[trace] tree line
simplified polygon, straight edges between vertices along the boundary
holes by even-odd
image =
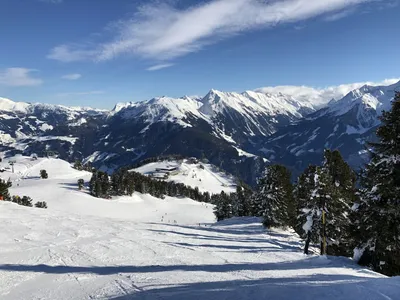
[[[113,173],[111,176],[104,172],[97,170],[93,170],[92,176],[89,183],[89,191],[92,196],[109,199],[113,196],[122,196],[127,195],[131,196],[135,191],[141,193],[151,195],[158,198],[164,198],[165,196],[178,197],[185,197],[190,198],[196,201],[209,203],[211,200],[211,196],[209,192],[201,192],[197,187],[193,188],[182,183],[169,182],[151,178],[140,173],[132,171],[127,168],[123,168]]]

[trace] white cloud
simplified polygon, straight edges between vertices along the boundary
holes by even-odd
[[[96,95],[103,94],[106,92],[99,90],[94,90],[96,91],[79,92],[74,92],[60,93],[56,95],[59,97],[66,97],[75,96],[79,96]]]
[[[374,0],[238,0],[211,0],[204,3],[184,8],[179,8],[170,4],[162,4],[158,1],[149,1],[150,3],[140,7],[131,19],[118,21],[106,27],[115,35],[109,40],[96,45],[60,45],[51,50],[48,58],[54,59],[66,62],[90,59],[96,61],[109,60],[119,56],[129,54],[159,60],[169,60],[201,49],[205,46],[225,38],[251,30],[275,26],[281,23],[294,23],[316,17],[337,13]],[[166,3],[177,3],[177,1],[170,1]]]
[[[34,86],[41,85],[44,81],[38,78],[31,77],[31,73],[35,71],[35,70],[23,68],[8,68],[4,70],[0,70],[0,85],[10,86],[14,87],[29,86]]]
[[[152,66],[146,69],[148,71],[155,71],[171,67],[175,64],[167,63],[165,64],[160,64]]]
[[[353,90],[361,87],[365,85],[378,86],[382,85],[385,86],[389,85],[394,84],[400,81],[400,78],[395,78],[393,79],[386,79],[380,82],[363,82],[348,84],[344,84],[336,86],[332,86],[324,88],[317,88],[306,86],[285,86],[265,87],[256,89],[256,91],[266,93],[278,93],[280,92],[284,94],[290,95],[297,99],[301,101],[309,102],[317,106],[322,106],[326,104],[333,99],[338,100],[340,99]]]
[[[75,73],[77,74],[68,74],[61,77],[62,79],[71,80],[77,80],[81,78],[82,76],[83,75],[79,74]]]

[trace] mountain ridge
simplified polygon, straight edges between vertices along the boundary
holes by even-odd
[[[341,150],[346,160],[356,167],[361,164],[366,141],[374,139],[374,130],[379,124],[379,116],[383,109],[390,107],[390,102],[396,89],[400,89],[400,82],[387,86],[363,86],[352,91],[339,100],[330,101],[325,107],[318,110],[309,103],[281,93],[263,93],[251,91],[240,93],[230,93],[212,90],[203,98],[185,96],[180,98],[158,97],[139,102],[118,103],[112,110],[99,110],[90,108],[68,107],[61,105],[22,103],[0,97],[0,151],[5,155],[56,152],[64,159],[71,160],[92,158],[97,167],[112,171],[121,166],[131,164],[145,158],[161,155],[178,154],[208,159],[212,163],[245,180],[249,183],[255,183],[259,173],[251,170],[262,170],[267,161],[285,164],[291,167],[295,174],[302,170],[307,163],[318,163],[325,148],[337,149]]]

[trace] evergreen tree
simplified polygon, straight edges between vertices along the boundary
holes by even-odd
[[[101,198],[109,198],[111,194],[111,185],[108,174],[104,172],[98,171],[94,171],[92,175],[91,179],[89,183],[89,188],[90,194],[96,197]]]
[[[7,182],[1,179],[0,180],[0,196],[6,201],[10,201],[11,198],[9,193],[8,189],[12,186],[11,181],[7,181]]]
[[[233,214],[232,213],[232,206],[230,197],[223,191],[218,195],[214,195],[212,196],[213,200],[213,202],[215,205],[214,209],[214,213],[217,218],[217,221],[221,221],[225,219],[232,218]]]
[[[329,173],[322,168],[310,165],[300,177],[295,192],[295,196],[297,200],[298,210],[298,221],[295,227],[299,234],[306,240],[305,244],[304,253],[308,254],[308,250],[310,243],[320,243],[321,254],[326,254],[327,248],[327,244],[333,241],[330,237],[334,235],[331,231],[335,231],[333,210],[330,209],[334,206],[336,196]]]
[[[366,166],[365,170],[361,175],[361,199],[357,209],[357,215],[358,217],[356,225],[357,233],[355,237],[359,251],[364,250],[359,263],[371,266],[374,270],[387,275],[400,275],[400,93],[397,92],[393,101],[391,111],[384,112],[380,118],[382,123],[381,127],[377,131],[377,135],[380,141],[377,143],[371,143],[371,162]]]
[[[83,165],[81,161],[77,160],[77,162],[76,160],[73,167],[76,169],[81,171],[82,169],[83,171]]]
[[[48,178],[48,174],[46,170],[40,170],[40,177],[43,179],[47,179]]]
[[[79,190],[82,190],[84,186],[84,180],[83,179],[79,179],[78,182],[78,186]]]
[[[35,205],[36,208],[40,208],[47,209],[48,207],[47,208],[47,204],[44,200],[43,202],[36,202]]]
[[[297,213],[298,215],[295,227],[295,231],[306,241],[304,251],[305,255],[309,253],[309,246],[311,242],[319,242],[319,227],[320,221],[319,208],[312,193],[316,190],[316,185],[317,167],[311,164],[300,176],[294,191],[294,195],[297,205]]]
[[[349,234],[351,225],[350,220],[351,208],[357,198],[356,187],[356,183],[357,177],[355,173],[343,159],[339,151],[335,150],[336,151],[325,150],[325,161],[321,170],[329,175],[330,181],[327,185],[332,189],[331,194],[332,198],[327,207],[330,209],[327,212],[327,234],[329,235],[328,246],[328,254],[346,256],[351,255],[350,248],[350,238]]]
[[[287,168],[281,165],[272,165],[267,167],[264,175],[259,182],[259,189],[258,196],[262,202],[262,207],[263,225],[266,227],[276,227],[289,226],[294,218],[293,189],[291,182],[291,173]]]
[[[233,210],[233,214],[240,217],[245,216],[249,216],[251,208],[250,205],[251,191],[248,187],[243,184],[239,184],[236,189],[236,193],[232,193],[231,195]]]
[[[31,207],[33,206],[32,204],[32,200],[33,202],[32,198],[31,198],[27,196],[22,196],[24,197],[20,198],[20,202],[17,204],[24,206]]]
[[[249,200],[250,205],[249,214],[249,215],[257,217],[259,217],[263,216],[264,211],[263,204],[263,197],[258,189],[256,192],[252,194]]]

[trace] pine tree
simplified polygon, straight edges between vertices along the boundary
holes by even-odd
[[[297,186],[295,190],[295,195],[298,208],[297,209],[298,213],[297,222],[295,229],[305,240],[304,254],[308,254],[308,250],[310,243],[320,243],[321,254],[326,254],[327,244],[330,243],[332,234],[331,230],[334,230],[334,219],[332,207],[336,197],[331,178],[328,172],[322,168],[314,166],[309,166],[299,178]]]
[[[363,251],[359,263],[371,266],[374,270],[387,275],[400,275],[400,269],[400,151],[400,92],[395,95],[391,110],[383,113],[380,119],[382,123],[381,127],[377,131],[377,135],[380,141],[377,143],[371,143],[371,161],[366,167],[364,171],[361,175],[361,199],[357,211],[357,233],[355,237],[359,252]]]
[[[33,206],[32,204],[32,200],[33,202],[32,198],[31,198],[27,196],[23,196],[20,200],[21,201],[17,204],[19,204],[23,206],[31,207]]]
[[[47,208],[47,204],[44,200],[43,202],[36,202],[35,205],[36,208],[40,208],[47,209],[48,207]]]
[[[84,180],[83,179],[79,179],[77,183],[78,183],[78,186],[79,190],[82,190],[84,186]]]
[[[350,235],[349,237],[351,223],[350,220],[351,208],[356,200],[356,183],[357,177],[355,173],[343,159],[339,151],[335,150],[336,151],[325,150],[325,160],[321,170],[328,174],[331,182],[326,185],[330,187],[332,199],[327,206],[329,209],[327,212],[327,234],[329,235],[328,246],[328,254],[346,256],[351,255],[350,248]]]
[[[305,255],[309,253],[309,246],[311,242],[319,242],[319,225],[320,223],[319,208],[315,200],[312,196],[316,188],[316,184],[315,179],[317,175],[317,167],[311,164],[300,176],[294,191],[294,195],[297,205],[297,213],[298,215],[295,227],[295,231],[306,241],[304,251]]]
[[[81,171],[82,169],[83,171],[83,165],[81,161],[77,160],[77,162],[76,160],[73,167],[76,169]]]
[[[294,217],[293,196],[293,187],[291,183],[291,173],[286,167],[279,165],[273,165],[267,167],[264,175],[259,182],[259,189],[258,196],[262,201],[262,207],[263,225],[266,227],[282,227],[291,225],[291,222]]]
[[[239,184],[236,189],[236,193],[231,194],[233,210],[233,214],[240,217],[244,216],[248,216],[249,214],[250,207],[249,196],[248,190],[247,190]]]
[[[6,201],[10,201],[11,198],[8,190],[12,185],[10,181],[7,181],[7,182],[1,179],[0,180],[0,196]]]
[[[213,200],[213,202],[215,205],[214,209],[214,213],[217,218],[217,221],[221,221],[225,219],[231,218],[233,216],[232,211],[232,206],[230,197],[223,191],[218,195],[214,195],[212,196]]]
[[[47,179],[48,178],[48,174],[46,170],[40,170],[40,177],[43,179]]]
[[[96,197],[101,198],[110,198],[111,192],[111,185],[108,174],[104,172],[98,171],[94,171],[92,175],[91,179],[89,183],[89,188],[90,194]]]

